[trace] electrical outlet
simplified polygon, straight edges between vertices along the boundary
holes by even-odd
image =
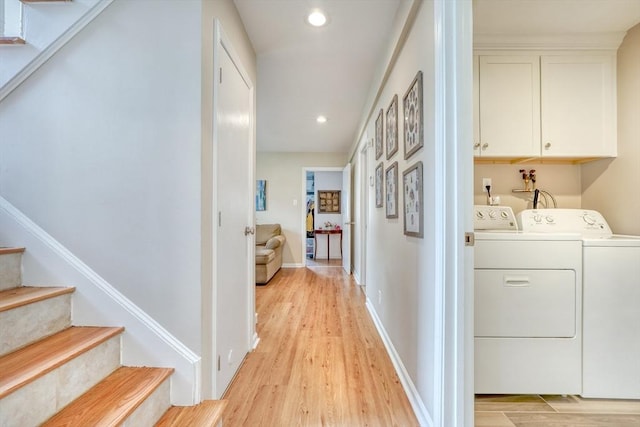
[[[485,194],[487,191],[487,186],[491,187],[492,186],[492,182],[491,178],[483,178],[482,181],[482,190]]]

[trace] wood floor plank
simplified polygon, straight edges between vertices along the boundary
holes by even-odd
[[[159,387],[174,370],[170,368],[128,367],[121,367],[55,415],[42,425],[42,427],[80,427],[91,426],[98,427],[119,425],[139,407],[149,395]]]
[[[225,409],[227,406],[228,402],[224,400],[207,400],[197,405],[184,407],[182,406],[174,406],[170,408],[156,424],[155,427],[212,427],[217,426],[219,421],[223,419]]]
[[[119,327],[72,327],[4,356],[0,357],[0,399],[20,387],[42,376],[77,356],[95,347],[122,332],[125,328]]]
[[[23,253],[25,252],[25,248],[19,247],[0,247],[0,255],[10,254],[19,253]]]
[[[10,310],[22,306],[65,294],[74,292],[75,288],[71,287],[32,287],[23,286],[15,288],[0,291],[0,312]]]
[[[640,426],[640,415],[610,414],[576,414],[554,413],[544,413],[524,412],[514,413],[506,412],[505,414],[516,427],[555,427],[578,426],[603,427],[635,427]]]
[[[229,403],[225,417],[225,426],[327,425],[338,426],[418,426],[417,420],[365,305],[365,299],[361,290],[341,268],[320,267],[301,269],[284,269],[266,286],[256,287],[256,306],[259,321],[257,330],[261,340],[256,350],[250,353],[224,397]]]

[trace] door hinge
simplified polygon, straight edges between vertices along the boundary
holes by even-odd
[[[218,224],[220,228],[222,224],[222,214],[220,210],[218,213]]]
[[[465,246],[474,246],[475,240],[475,236],[473,232],[465,232]]]
[[[217,370],[220,371],[221,369],[221,359],[220,355],[218,355],[217,362]]]
[[[222,67],[220,67],[219,72],[219,82],[221,85],[222,81]]]

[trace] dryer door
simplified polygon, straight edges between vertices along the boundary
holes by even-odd
[[[534,338],[570,338],[576,335],[576,273],[572,270],[483,270],[475,269],[475,337]]]

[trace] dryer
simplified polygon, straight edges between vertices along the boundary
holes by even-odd
[[[507,207],[475,206],[474,296],[475,392],[479,394],[579,394],[582,387],[582,365],[581,361],[582,339],[582,245],[579,233],[532,233],[519,231],[512,210]]]

